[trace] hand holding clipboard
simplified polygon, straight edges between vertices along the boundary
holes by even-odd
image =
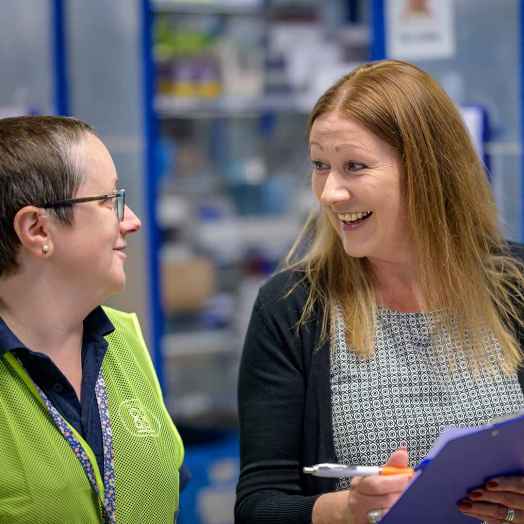
[[[478,524],[480,519],[489,520],[488,516],[474,518],[460,512],[457,504],[469,493],[484,485],[491,479],[497,480],[499,485],[483,491],[482,498],[476,499],[471,496],[472,509],[477,501],[491,501],[489,497],[503,499],[500,495],[506,483],[512,482],[511,476],[524,476],[524,415],[520,415],[475,428],[451,429],[442,433],[425,460],[418,465],[412,480],[406,490],[380,521],[381,524],[407,524],[411,523],[438,524]],[[509,522],[524,522],[524,488],[522,490],[523,509],[512,508],[499,503],[489,505],[492,518]],[[516,483],[524,484],[520,479]]]

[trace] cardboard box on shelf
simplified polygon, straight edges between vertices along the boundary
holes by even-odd
[[[214,264],[210,259],[200,256],[194,256],[183,259],[171,259],[166,257],[162,261],[162,297],[165,314],[170,314],[182,312],[196,312],[203,308],[206,302],[216,291],[216,272]]]

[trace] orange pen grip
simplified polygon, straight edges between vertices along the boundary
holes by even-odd
[[[389,466],[383,466],[380,471],[380,475],[413,475],[414,471],[412,468],[404,468]]]

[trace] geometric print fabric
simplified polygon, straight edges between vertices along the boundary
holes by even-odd
[[[488,372],[484,366],[476,375],[468,368],[466,355],[440,327],[434,331],[434,315],[423,312],[399,312],[379,306],[377,310],[375,353],[371,359],[361,359],[347,347],[342,310],[338,305],[335,309],[335,323],[330,355],[330,376],[334,446],[339,463],[354,465],[380,465],[385,463],[391,453],[401,446],[406,447],[409,453],[410,465],[414,466],[424,458],[443,429],[451,426],[460,427],[481,425],[496,417],[512,414],[524,409],[524,397],[516,375],[505,375],[498,367],[501,349],[495,337],[486,332],[484,339],[489,364],[496,368],[497,372]],[[336,489],[347,489],[350,485],[350,479],[339,479]],[[456,369],[450,373],[449,356],[455,354]]]

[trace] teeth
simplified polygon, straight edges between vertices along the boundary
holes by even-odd
[[[367,212],[346,213],[342,214],[338,214],[338,218],[343,221],[346,222],[353,222],[363,218],[363,217],[367,216],[372,212],[370,211],[365,211]]]

